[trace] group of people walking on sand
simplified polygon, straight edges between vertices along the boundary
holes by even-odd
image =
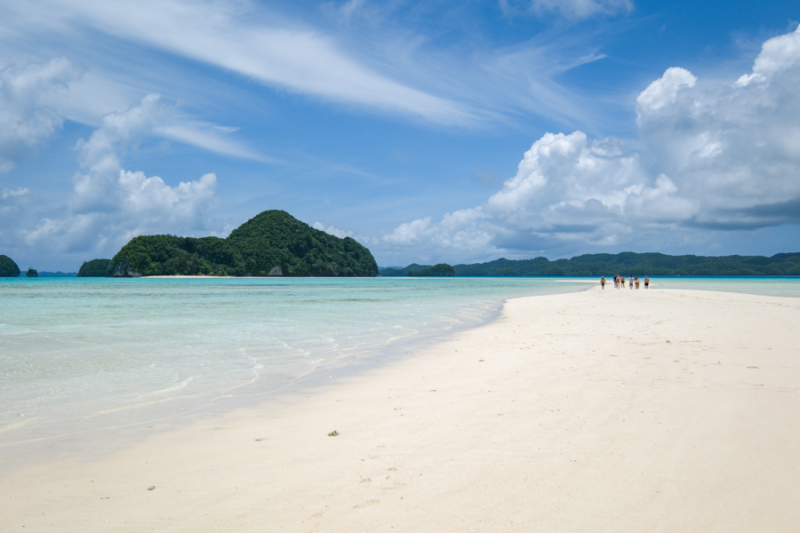
[[[614,278],[614,288],[625,288],[626,281],[625,276],[615,275]],[[634,289],[634,287],[639,290],[640,286],[640,278],[637,276],[629,276],[628,283],[630,289]],[[643,280],[644,288],[648,290],[650,281],[647,275]],[[604,276],[601,279],[601,286],[603,290],[605,288],[606,280]]]

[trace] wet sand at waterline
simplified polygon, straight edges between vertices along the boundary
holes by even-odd
[[[800,520],[800,423],[800,326],[800,299],[685,290],[596,290],[508,300],[500,317],[488,325],[460,332],[411,356],[321,387],[154,435],[120,450],[91,459],[54,455],[40,464],[8,471],[0,481],[0,531],[328,531],[549,531],[795,531]]]

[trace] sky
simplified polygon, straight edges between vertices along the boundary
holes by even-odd
[[[369,248],[380,266],[482,262],[498,258],[569,257],[586,253],[651,252],[708,255],[767,255],[800,250],[800,5],[797,1],[491,0],[350,0],[346,1],[162,0],[99,2],[87,0],[0,0],[0,254],[9,255],[24,269],[76,271],[85,260],[111,257],[134,235],[223,236],[264,209],[280,209],[333,236],[351,236]]]

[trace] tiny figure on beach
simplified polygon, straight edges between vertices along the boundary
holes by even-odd
[[[633,289],[634,282],[634,278],[631,274],[631,276],[629,276],[629,289]]]
[[[647,289],[649,288],[649,283],[650,281],[647,275],[646,275],[644,279],[644,288]]]
[[[635,276],[635,288],[638,290],[640,287],[640,280],[638,276]]]
[[[604,290],[606,281],[604,276],[601,276],[601,281],[600,279],[601,285],[602,290]]]

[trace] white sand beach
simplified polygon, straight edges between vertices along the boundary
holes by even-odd
[[[89,460],[55,456],[43,464],[13,470],[0,481],[0,530],[47,532],[140,531],[275,532],[511,532],[636,531],[713,532],[796,531],[800,522],[800,326],[800,300],[715,292],[652,289],[600,291],[599,287],[586,292],[509,300],[500,318],[487,325],[459,333],[408,358],[327,385],[172,431],[160,432],[123,450]]]

